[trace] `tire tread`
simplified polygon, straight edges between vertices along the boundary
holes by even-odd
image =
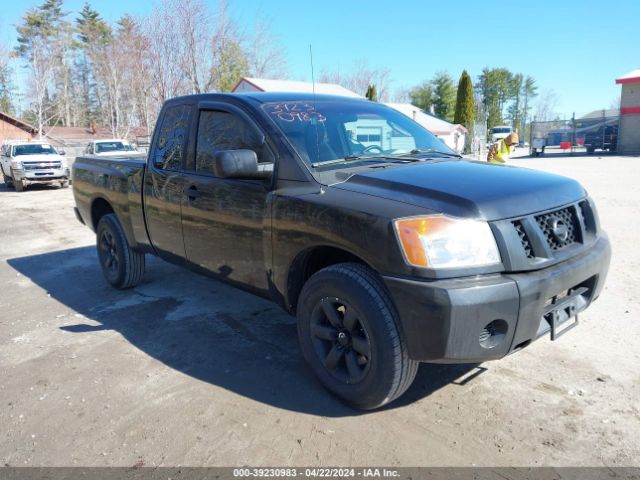
[[[394,371],[397,373],[384,399],[376,405],[366,406],[367,409],[378,408],[400,397],[410,386],[415,378],[419,363],[409,358],[407,348],[399,328],[399,320],[389,293],[377,274],[369,268],[361,264],[355,263],[339,263],[327,267],[314,274],[314,276],[322,272],[339,274],[345,276],[365,290],[369,296],[376,304],[376,309],[381,312],[388,332],[391,337],[393,353]]]
[[[113,287],[121,289],[126,289],[134,287],[142,281],[145,270],[145,254],[140,252],[134,251],[129,245],[121,225],[115,214],[106,214],[100,219],[99,224],[103,222],[107,222],[117,236],[120,244],[123,246],[124,270],[124,277],[122,281]]]

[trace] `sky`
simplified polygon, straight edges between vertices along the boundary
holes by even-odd
[[[557,113],[563,117],[578,116],[597,109],[609,108],[620,95],[620,87],[614,83],[616,78],[640,66],[640,0],[603,0],[452,1],[410,0],[401,1],[325,0],[309,2],[297,0],[229,0],[232,12],[249,34],[256,16],[268,17],[287,55],[289,75],[292,80],[311,80],[308,45],[312,45],[316,76],[323,69],[339,69],[346,74],[358,60],[364,59],[371,68],[389,67],[392,91],[414,86],[433,77],[435,72],[448,71],[456,81],[465,68],[475,80],[484,67],[502,67],[535,78],[540,92],[552,91],[557,98]],[[15,26],[27,9],[41,2],[28,0],[1,0],[0,5],[0,41],[11,46],[15,41]],[[91,4],[106,20],[114,21],[126,12],[135,15],[149,13],[153,2],[129,0],[91,0]],[[82,7],[84,0],[65,0],[65,8],[73,17]],[[216,0],[204,0],[215,13]]]

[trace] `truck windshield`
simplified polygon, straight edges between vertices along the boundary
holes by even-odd
[[[289,102],[268,103],[262,106],[268,115],[306,163],[315,169],[329,163],[338,165],[354,159],[401,156],[421,154],[456,156],[443,142],[410,118],[395,110],[375,102],[361,101],[320,100],[316,102],[293,101]]]
[[[50,145],[46,144],[27,144],[23,145],[18,145],[14,146],[13,152],[13,156],[30,155],[55,154],[59,153]]]
[[[131,145],[120,142],[101,142],[96,144],[95,149],[97,153],[102,153],[118,151],[131,151],[134,149]]]
[[[492,133],[494,134],[511,133],[512,131],[513,130],[509,127],[496,127],[492,129]]]

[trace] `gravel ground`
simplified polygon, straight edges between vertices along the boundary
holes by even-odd
[[[361,414],[342,405],[320,387],[300,358],[294,320],[269,303],[225,285],[150,258],[144,283],[130,291],[115,291],[105,284],[97,263],[93,234],[74,219],[72,191],[40,186],[19,194],[0,185],[1,220],[0,225],[0,426],[0,461],[11,466],[214,466],[266,465],[511,466],[639,466],[640,453],[640,270],[639,227],[630,220],[640,217],[640,157],[515,158],[513,164],[569,175],[580,180],[597,203],[602,225],[610,235],[614,253],[608,282],[599,300],[581,318],[581,325],[554,343],[544,338],[510,358],[480,365],[444,366],[422,365],[414,385],[400,401],[381,411]]]

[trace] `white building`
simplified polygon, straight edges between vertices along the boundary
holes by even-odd
[[[465,140],[467,134],[467,130],[463,125],[453,124],[428,113],[413,105],[408,103],[386,103],[384,104],[400,112],[406,116],[412,119],[428,130],[456,152],[460,153],[464,150]]]
[[[616,79],[616,83],[621,85],[620,120],[617,143],[617,151],[621,153],[635,153],[640,152],[640,69],[636,69]]]
[[[234,88],[232,91],[237,93],[250,92],[280,92],[303,93],[314,93],[314,85],[309,82],[267,79],[243,77]],[[362,96],[337,84],[325,83],[315,83],[315,93],[350,97],[363,98]]]

